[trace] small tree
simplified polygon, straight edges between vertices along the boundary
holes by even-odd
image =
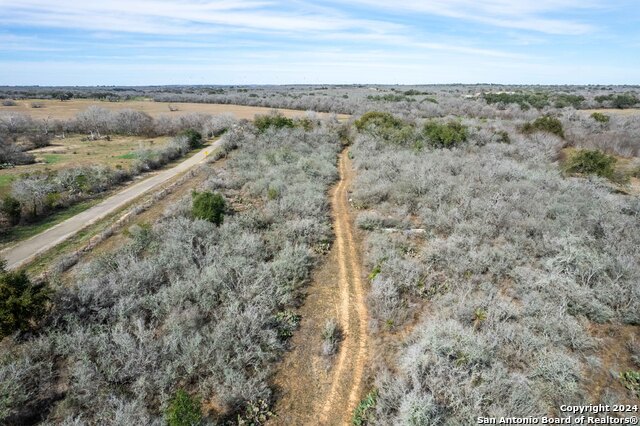
[[[611,179],[614,177],[616,158],[596,150],[580,150],[573,155],[569,160],[566,167],[567,173],[592,174]]]
[[[224,198],[219,194],[206,191],[201,193],[193,192],[193,201],[192,212],[195,217],[200,219],[207,220],[219,226],[223,223],[226,204]]]
[[[445,124],[432,121],[425,124],[424,129],[424,134],[431,145],[443,148],[449,148],[454,146],[467,140],[468,135],[466,127],[460,123],[455,121],[451,121]]]
[[[9,272],[5,270],[5,263],[3,260],[0,264],[0,338],[4,337],[18,330],[26,330],[45,313],[47,303],[50,299],[50,291],[46,283],[35,284],[31,282],[24,271],[16,272]]]
[[[193,129],[188,129],[181,133],[181,135],[187,137],[189,144],[189,148],[194,149],[200,147],[202,144],[203,138],[201,133]]]
[[[190,396],[187,392],[182,389],[179,389],[167,408],[166,415],[167,422],[169,426],[192,426],[202,424],[202,416],[200,408],[200,403],[198,399]]]
[[[13,225],[19,222],[21,214],[21,205],[19,201],[15,198],[7,194],[3,199],[2,204],[0,209],[9,219],[12,225]]]

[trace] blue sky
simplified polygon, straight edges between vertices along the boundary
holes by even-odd
[[[455,83],[571,84],[640,84],[640,2],[636,0],[427,0],[276,1],[268,0],[175,1],[163,0],[0,0],[0,85],[104,85],[199,84],[380,83],[392,84]]]

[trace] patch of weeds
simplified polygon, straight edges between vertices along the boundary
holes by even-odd
[[[267,421],[276,415],[270,410],[269,404],[263,400],[259,400],[257,401],[248,403],[243,414],[238,415],[236,424],[239,426],[258,426],[265,425]]]
[[[369,281],[373,281],[376,277],[381,271],[381,264],[377,264],[373,269],[368,276]]]
[[[202,414],[200,408],[200,401],[195,397],[190,396],[185,390],[179,389],[171,401],[166,412],[166,419],[169,426],[192,426],[202,424]]]
[[[356,408],[352,420],[352,426],[365,426],[371,424],[374,418],[375,408],[377,402],[378,392],[376,388],[368,393],[365,397],[359,404]]]
[[[279,338],[285,340],[292,337],[293,333],[298,327],[301,320],[301,316],[289,310],[278,312],[275,316],[274,320],[276,323],[276,327],[277,333]]]
[[[335,319],[331,319],[326,322],[322,332],[322,354],[325,356],[330,356],[334,355],[337,351],[339,342],[341,337],[341,331],[339,325]]]
[[[629,390],[633,392],[636,396],[640,398],[640,371],[629,370],[625,372],[620,373],[620,379],[623,385]]]
[[[596,112],[595,112],[591,114],[591,118],[600,123],[605,124],[609,122],[610,121],[610,117],[609,116],[602,113]]]

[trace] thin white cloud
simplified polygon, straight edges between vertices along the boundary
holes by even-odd
[[[599,5],[593,0],[409,0],[391,3],[386,0],[352,0],[353,2],[372,7],[394,11],[410,12],[435,15],[454,18],[506,28],[533,31],[550,34],[563,35],[579,35],[594,31],[594,26],[571,19],[549,18],[545,15],[595,8]]]
[[[419,52],[425,50],[445,50],[459,53],[498,57],[522,57],[510,53],[481,47],[462,41],[458,43],[444,42],[440,39],[420,40],[410,27],[394,23],[387,19],[381,20],[353,18],[336,9],[307,2],[257,1],[233,0],[204,2],[197,0],[187,0],[179,2],[163,0],[115,0],[100,2],[87,2],[81,5],[75,0],[60,0],[53,2],[46,0],[22,0],[18,1],[0,0],[0,23],[15,25],[72,29],[90,31],[86,42],[90,47],[97,39],[112,40],[123,34],[135,34],[168,37],[191,37],[189,41],[177,40],[164,44],[167,48],[174,47],[206,48],[212,44],[210,36],[215,34],[216,42],[226,46],[234,46],[239,44],[238,38],[233,36],[256,33],[282,37],[286,41],[312,41],[371,42],[387,48],[395,46],[415,49]],[[148,47],[163,46],[162,41],[144,42],[137,40],[124,41],[122,45],[143,48],[146,42]],[[265,43],[254,36],[252,44],[261,45]],[[252,45],[251,40],[244,45]]]
[[[220,26],[280,32],[310,32],[355,29],[371,31],[388,31],[400,28],[400,26],[381,21],[372,21],[345,17],[338,13],[332,14],[307,13],[295,10],[288,11],[276,2],[236,1],[210,2],[205,3],[194,0],[175,2],[156,0],[89,2],[78,6],[77,1],[63,0],[53,2],[42,0],[25,0],[19,2],[0,0],[0,6],[6,7],[5,12],[0,17],[0,22],[8,24],[28,24],[60,28],[69,28],[92,29],[96,31],[107,31],[154,34],[188,34],[207,33],[215,26]]]

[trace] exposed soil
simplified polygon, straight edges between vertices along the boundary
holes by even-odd
[[[353,174],[347,151],[343,151],[339,161],[340,181],[331,192],[331,201],[335,242],[323,265],[316,270],[303,306],[298,310],[302,317],[300,328],[291,340],[292,350],[286,355],[274,379],[278,400],[275,410],[277,417],[270,423],[277,425],[335,425],[350,424],[353,413],[365,390],[365,371],[368,361],[369,340],[367,327],[368,318],[357,238],[348,202],[348,193]],[[321,355],[322,331],[327,319],[336,319],[343,334],[337,354],[329,359]]]

